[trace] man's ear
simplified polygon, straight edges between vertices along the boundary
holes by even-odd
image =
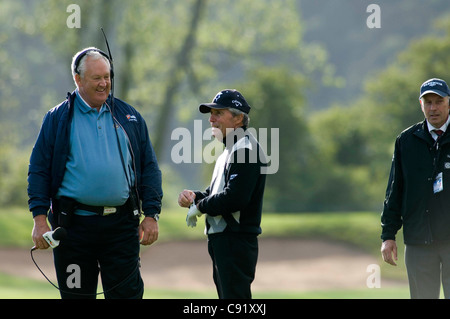
[[[81,78],[80,74],[75,74],[75,81],[77,85],[77,87],[80,87],[81,83]]]
[[[240,115],[235,116],[236,120],[236,127],[239,127],[243,125],[243,121],[244,115],[242,114],[238,114]],[[242,125],[237,125],[240,123]]]

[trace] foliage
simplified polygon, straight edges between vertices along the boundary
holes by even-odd
[[[329,29],[338,22],[338,15],[331,21],[319,21],[316,17],[302,16],[299,2],[294,0],[270,1],[235,0],[226,2],[199,0],[180,1],[134,0],[125,2],[116,0],[78,1],[81,10],[82,28],[69,29],[66,24],[70,0],[13,1],[3,0],[0,5],[0,24],[3,31],[0,36],[0,194],[0,204],[25,204],[26,164],[44,114],[51,107],[59,103],[74,87],[69,68],[72,55],[83,47],[94,45],[106,50],[100,27],[105,29],[113,52],[116,75],[116,95],[136,107],[146,119],[152,140],[160,147],[157,154],[164,170],[165,186],[170,193],[164,200],[171,205],[184,180],[206,175],[204,184],[209,181],[209,175],[187,166],[177,168],[170,160],[170,130],[200,117],[197,108],[199,102],[208,101],[219,90],[233,87],[242,91],[252,106],[251,125],[256,128],[279,128],[279,171],[267,179],[265,208],[276,211],[296,211],[380,209],[392,155],[394,138],[399,132],[423,118],[417,100],[419,84],[431,77],[445,77],[449,66],[450,26],[448,15],[436,20],[433,34],[416,38],[410,43],[394,31],[379,48],[375,43],[369,55],[354,61],[354,68],[381,54],[392,54],[391,64],[378,66],[378,73],[358,74],[358,82],[365,82],[363,94],[356,94],[347,104],[331,104],[326,87],[343,90],[351,90],[356,79],[347,79],[347,88],[335,73],[342,66],[330,64],[327,50],[316,41],[305,42],[304,34],[313,18],[316,27]],[[398,10],[398,5],[385,3],[383,7],[383,36],[390,31],[394,19],[384,9],[391,5]],[[365,33],[352,28],[352,36],[365,45],[368,40],[361,38]],[[310,100],[311,92],[322,89],[323,100]],[[438,8],[440,0],[435,0],[424,12]],[[348,64],[362,48],[358,47],[346,60]],[[405,49],[396,57],[394,51],[403,42]],[[415,12],[415,4],[407,4],[408,13]],[[352,22],[347,19],[340,27],[351,28]],[[338,5],[334,4],[328,10],[335,10]],[[204,164],[203,171],[211,169]]]
[[[349,106],[338,106],[313,115],[310,122],[311,133],[315,138],[320,149],[321,167],[315,176],[319,183],[315,200],[326,197],[322,210],[340,209],[381,209],[389,171],[395,137],[408,127],[424,119],[418,100],[420,85],[429,78],[438,77],[450,81],[447,77],[447,71],[450,67],[450,58],[448,54],[450,47],[450,24],[445,16],[436,22],[437,33],[417,39],[402,51],[394,62],[373,76],[367,79],[364,93]],[[324,172],[322,177],[320,171]]]
[[[306,81],[300,74],[281,68],[262,67],[250,72],[248,83],[244,85],[246,99],[252,102],[252,109],[250,113],[250,124],[258,133],[262,129],[267,129],[268,133],[267,141],[260,140],[261,145],[266,146],[265,152],[271,160],[268,164],[274,168],[278,164],[278,171],[274,174],[267,174],[265,194],[265,207],[270,210],[286,211],[298,209],[302,210],[302,205],[307,197],[307,193],[301,190],[307,186],[304,179],[308,165],[308,153],[314,150],[309,146],[307,127],[304,112],[304,94],[301,88],[305,87]],[[272,128],[279,131],[279,141],[275,140]],[[274,163],[277,159],[280,163]]]
[[[297,91],[297,86],[303,86],[307,76],[325,74],[328,83],[332,77],[332,72],[327,66],[327,55],[318,45],[310,46],[302,43],[302,27],[298,8],[294,0],[286,0],[275,2],[243,0],[227,3],[202,0],[178,1],[161,1],[133,0],[128,2],[112,1],[78,1],[82,28],[67,28],[66,21],[69,14],[66,10],[71,1],[44,0],[29,3],[29,10],[13,19],[16,14],[25,4],[7,0],[1,5],[9,15],[4,18],[11,21],[11,37],[4,39],[7,49],[3,50],[14,61],[10,48],[20,45],[13,40],[15,36],[25,37],[27,42],[39,43],[37,47],[25,44],[26,50],[18,51],[17,59],[24,57],[27,62],[20,65],[19,79],[27,80],[35,92],[22,95],[20,100],[15,96],[5,96],[0,107],[7,107],[11,101],[33,105],[30,109],[17,107],[16,112],[24,112],[31,125],[27,125],[27,136],[18,139],[20,131],[16,130],[10,134],[17,138],[14,144],[33,143],[44,113],[63,99],[66,92],[74,89],[69,68],[72,55],[83,47],[94,45],[106,51],[99,27],[104,27],[110,43],[114,59],[116,97],[124,99],[139,110],[145,118],[161,164],[166,164],[170,130],[191,120],[198,115],[197,108],[199,101],[210,100],[213,95],[221,89],[238,85],[240,90],[255,97],[255,114],[260,112],[257,108],[261,101],[261,116],[265,118],[258,127],[280,127],[282,135],[290,136],[289,128],[299,127],[302,132],[306,126],[301,111],[305,103],[302,93]],[[293,191],[298,187],[296,178],[283,183],[287,176],[296,176],[298,172],[296,161],[290,161],[285,158],[279,175],[272,176],[267,204],[278,209],[296,209],[295,205],[289,204]],[[269,122],[274,113],[268,105],[276,98],[282,104],[289,103],[290,113],[277,111],[278,118],[277,122]],[[298,152],[288,155],[301,161],[307,149],[302,146],[293,148]],[[45,70],[45,82],[34,71],[29,79],[24,75],[34,67]],[[3,83],[3,92],[16,90],[19,83],[9,81]],[[282,148],[290,149],[290,145],[298,144],[294,137],[282,139]],[[4,73],[13,75],[15,71],[14,63],[7,63]],[[263,89],[268,94],[263,97],[273,100],[262,101],[257,89]],[[170,165],[162,165],[169,176],[173,173]],[[253,79],[264,88],[251,87]]]
[[[27,152],[18,150],[11,147],[4,147],[0,149],[0,206],[9,205],[23,205],[27,203],[28,196],[26,191],[27,187],[27,175],[28,161]]]

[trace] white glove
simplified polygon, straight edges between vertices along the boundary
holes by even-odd
[[[186,221],[188,227],[196,227],[197,217],[200,217],[202,214],[197,208],[195,204],[191,204],[191,205],[187,214]]]

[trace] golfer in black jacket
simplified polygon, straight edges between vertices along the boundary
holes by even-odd
[[[204,192],[198,191],[185,190],[179,195],[178,202],[181,207],[190,207],[186,221],[189,226],[195,226],[197,217],[204,214],[206,218],[206,233],[208,237],[208,250],[213,263],[213,276],[219,298],[251,298],[251,284],[254,279],[258,254],[258,244],[257,237],[261,232],[261,220],[264,188],[266,178],[264,168],[266,161],[265,155],[255,137],[247,131],[250,107],[241,93],[235,90],[223,90],[217,94],[211,103],[201,104],[199,110],[203,113],[210,113],[210,123],[212,127],[212,134],[224,143],[225,149],[216,162],[210,186]]]

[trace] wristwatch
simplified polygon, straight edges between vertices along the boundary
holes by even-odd
[[[154,220],[158,222],[159,220],[159,214],[155,213],[157,214],[155,214],[151,216],[147,216],[153,218],[154,219],[156,219]]]

